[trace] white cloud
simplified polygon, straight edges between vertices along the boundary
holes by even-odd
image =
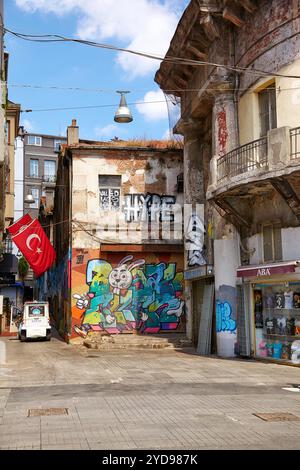
[[[103,139],[107,140],[116,137],[123,137],[127,134],[126,130],[121,128],[114,124],[109,124],[106,126],[102,127],[98,127],[94,129],[94,132],[97,139]]]
[[[163,135],[162,138],[162,140],[171,140],[173,139],[173,135],[171,131],[168,128]]]
[[[155,121],[159,120],[168,119],[168,110],[166,100],[164,95],[162,91],[158,89],[157,91],[150,91],[145,94],[143,101],[136,105],[137,110],[143,116],[146,121]]]
[[[47,13],[52,13],[60,16],[72,13],[78,13],[79,18],[77,28],[77,34],[80,38],[98,41],[109,40],[117,40],[126,48],[144,52],[152,53],[162,56],[166,53],[171,39],[175,31],[182,9],[187,4],[186,0],[175,0],[175,8],[170,0],[159,1],[159,0],[60,0],[15,0],[18,6],[28,12],[41,11]],[[130,77],[143,76],[153,72],[159,68],[159,62],[143,58],[127,53],[118,53],[117,62]]]
[[[33,122],[27,119],[23,119],[22,121],[22,125],[24,126],[25,131],[27,131],[29,133],[33,132],[35,126]]]

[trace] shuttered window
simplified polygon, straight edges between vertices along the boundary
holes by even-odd
[[[275,83],[267,87],[259,93],[259,102],[260,124],[260,137],[266,136],[269,130],[277,127],[277,121],[276,100],[276,96]]]
[[[274,224],[267,224],[262,227],[263,245],[263,254],[264,262],[278,261],[282,260],[282,248],[281,231],[281,227],[279,223]]]

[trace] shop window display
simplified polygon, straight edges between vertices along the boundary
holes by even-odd
[[[300,283],[294,283],[293,282],[274,285],[268,284],[257,285],[253,292],[254,298],[254,321],[256,336],[256,356],[298,364],[300,364]]]

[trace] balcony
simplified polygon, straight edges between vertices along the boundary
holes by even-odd
[[[41,179],[41,177],[37,174],[29,174],[27,177],[27,178],[32,179]]]
[[[54,174],[50,175],[43,175],[43,179],[42,177],[43,183],[52,183],[54,185],[56,182],[56,175],[52,175]]]
[[[207,199],[212,200],[226,211],[239,218],[238,213],[242,204],[237,204],[238,197],[245,202],[248,198],[269,193],[273,190],[277,191],[286,201],[295,215],[300,218],[300,188],[298,183],[300,172],[300,127],[295,128],[281,127],[269,131],[267,136],[241,146],[222,156],[214,156],[211,161],[211,181],[207,193]],[[245,217],[241,217],[239,221],[245,223]],[[233,206],[239,210],[234,211]]]
[[[296,128],[290,129],[290,152],[291,160],[295,161],[300,158],[300,126]]]
[[[217,181],[220,183],[225,180],[253,171],[262,170],[268,170],[267,145],[267,138],[265,137],[242,146],[217,159]]]

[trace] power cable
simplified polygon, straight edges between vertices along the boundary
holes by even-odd
[[[5,32],[26,41],[43,43],[44,42],[71,42],[85,45],[98,48],[120,52],[123,52],[154,60],[162,61],[180,65],[205,66],[209,65],[214,67],[226,69],[232,71],[248,73],[253,75],[266,76],[272,75],[278,77],[300,79],[300,75],[289,75],[277,73],[251,68],[251,69],[244,67],[234,66],[205,61],[196,60],[177,57],[167,56],[164,57],[159,55],[137,51],[107,44],[67,37],[55,34],[34,35],[16,32],[7,28],[3,28]]]
[[[85,92],[106,93],[114,93],[117,91],[112,89],[92,88],[70,87],[61,86],[57,85],[41,85],[19,84],[13,84],[5,83],[9,87],[17,88],[44,89],[49,89],[67,91],[81,91]],[[175,88],[173,89],[165,89],[164,92],[166,94],[174,92],[199,92],[199,88]],[[267,90],[274,90],[279,92],[284,91],[288,91],[299,90],[300,87],[287,87],[289,88],[274,87],[270,86]],[[149,88],[147,89],[131,89],[130,92],[149,92]],[[245,91],[249,90],[249,87],[245,88],[239,88],[238,91]],[[236,91],[236,88],[228,88],[227,91]],[[218,88],[210,88],[211,91],[218,91]],[[252,90],[247,92],[252,93]]]
[[[64,107],[51,108],[29,109],[21,109],[20,112],[23,113],[39,112],[62,111],[70,110],[89,109],[102,108],[117,107],[118,103],[113,104],[93,105],[84,106]],[[138,105],[144,105],[164,103],[166,104],[169,103],[175,105],[178,103],[174,103],[172,99],[166,99],[164,100],[145,101],[135,102],[129,102],[128,104],[129,106]],[[278,87],[279,88],[273,87],[275,88],[268,87],[268,90],[274,90],[278,92],[300,90],[300,87],[287,88],[285,89]],[[246,91],[245,94],[250,94],[254,93],[254,91]],[[237,91],[234,89],[228,89],[225,91]],[[189,90],[194,92],[199,91],[199,89]],[[210,89],[210,91],[218,91],[218,89]],[[165,92],[166,96],[169,93]],[[239,91],[243,91],[240,88]],[[170,93],[170,89],[168,92]]]
[[[29,109],[21,110],[22,113],[37,112],[59,111],[68,110],[86,109],[99,108],[116,107],[120,104],[106,104],[104,105],[95,105],[85,106],[69,107],[41,109]],[[160,100],[156,101],[146,101],[140,102],[128,103],[129,106],[136,105],[152,104],[161,103],[165,103],[171,100]]]

